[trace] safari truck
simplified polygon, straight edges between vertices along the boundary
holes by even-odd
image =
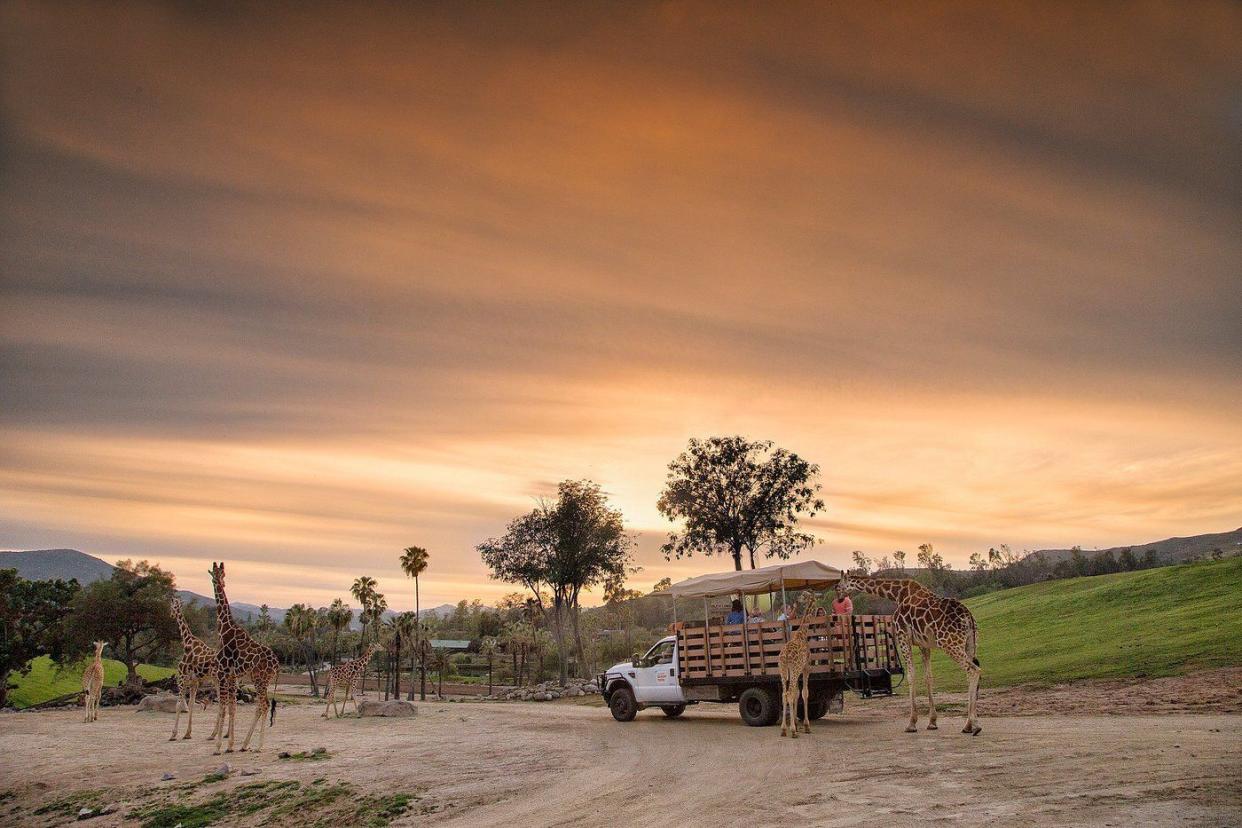
[[[675,583],[665,593],[673,598],[672,634],[655,643],[645,654],[615,665],[599,676],[599,686],[616,721],[631,722],[640,710],[657,706],[669,717],[681,716],[687,706],[704,702],[737,703],[742,720],[750,726],[769,726],[779,721],[782,703],[778,658],[784,644],[804,620],[794,617],[731,624],[713,623],[713,598],[716,615],[731,597],[768,595],[772,607],[778,594],[792,617],[795,597],[804,590],[820,592],[836,585],[841,571],[813,560],[748,570],[706,575]],[[903,673],[893,636],[889,634],[890,617],[877,615],[812,616],[806,619],[811,657],[808,715],[817,720],[829,712],[843,712],[844,690],[852,690],[864,698],[893,693],[893,677]],[[703,599],[703,624],[690,624],[676,620],[678,602],[696,604]]]

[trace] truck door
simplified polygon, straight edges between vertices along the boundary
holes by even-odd
[[[644,704],[661,704],[680,703],[684,701],[678,678],[675,640],[669,639],[658,643],[643,658],[641,667],[635,669],[635,679],[639,701]]]

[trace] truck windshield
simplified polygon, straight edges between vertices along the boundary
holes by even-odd
[[[651,665],[664,664],[671,664],[673,657],[674,641],[663,641],[653,646],[642,660],[647,664]]]

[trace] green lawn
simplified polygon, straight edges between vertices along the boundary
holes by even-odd
[[[9,692],[9,703],[19,709],[70,693],[81,689],[81,676],[87,661],[58,670],[56,664],[46,655],[33,660],[31,672],[25,676],[11,674],[8,681],[17,687]],[[126,677],[126,668],[122,662],[103,658],[105,673],[105,686],[115,686]],[[137,672],[148,681],[163,679],[173,674],[174,669],[150,665],[140,665]]]
[[[1242,556],[1221,561],[1173,566],[1135,572],[1054,581],[986,594],[966,601],[979,624],[979,651],[984,685],[1048,684],[1081,679],[1177,675],[1195,668],[1242,665]],[[964,673],[938,652],[933,667],[938,688],[965,689]]]

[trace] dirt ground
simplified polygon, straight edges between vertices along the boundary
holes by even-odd
[[[986,692],[982,702],[984,732],[975,738],[960,734],[960,696],[944,695],[940,730],[904,734],[904,700],[847,701],[845,716],[829,716],[796,741],[779,738],[777,729],[744,727],[734,706],[698,705],[676,721],[649,710],[627,725],[614,722],[599,699],[561,703],[423,702],[415,719],[321,719],[318,705],[282,704],[264,754],[212,755],[203,716],[195,716],[196,740],[169,743],[172,715],[105,707],[97,724],[84,724],[76,710],[0,715],[0,825],[55,825],[75,821],[79,807],[116,806],[112,813],[90,819],[91,826],[195,823],[159,807],[216,803],[215,824],[261,825],[370,824],[419,825],[820,825],[957,824],[1058,825],[1242,825],[1242,716],[1237,715],[1238,674],[1226,673],[1218,701],[1195,708],[1219,712],[1175,713],[1145,699],[1167,697],[1171,688],[1144,684]],[[314,762],[279,758],[279,752],[308,752],[327,747],[328,757]],[[1134,695],[1138,709],[1115,714],[1119,697]],[[254,791],[277,791],[287,799],[256,800]],[[209,777],[224,761],[232,767],[226,779]],[[1065,713],[1057,704],[1072,698],[1076,709]]]

